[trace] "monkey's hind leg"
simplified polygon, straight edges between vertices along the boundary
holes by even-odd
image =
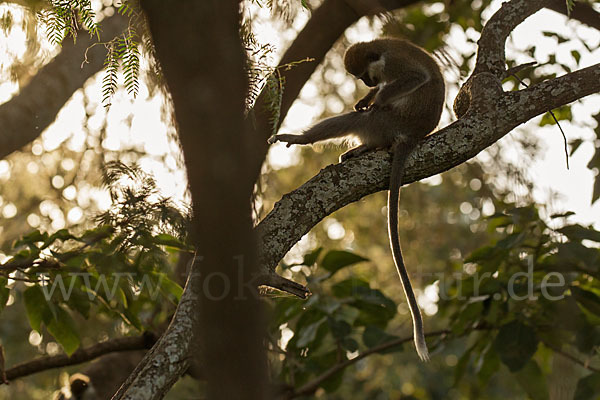
[[[285,147],[289,147],[293,144],[310,144],[310,142],[307,142],[305,137],[301,134],[279,134],[269,137],[268,141],[269,144],[273,144],[279,141],[287,143]]]
[[[272,144],[278,141],[286,142],[288,147],[292,144],[312,144],[321,141],[346,136],[361,129],[367,121],[366,112],[351,112],[326,119],[318,123],[307,130],[302,134],[298,135],[292,134],[281,134],[275,135],[268,139],[268,143]]]

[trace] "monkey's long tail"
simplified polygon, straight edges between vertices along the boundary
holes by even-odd
[[[393,258],[399,274],[412,316],[414,341],[417,352],[422,361],[429,361],[429,355],[425,339],[423,323],[422,318],[403,258],[400,245],[398,226],[398,220],[399,198],[400,190],[404,176],[406,160],[414,148],[414,144],[408,144],[398,141],[393,148],[394,153],[393,156],[388,197],[388,229]]]

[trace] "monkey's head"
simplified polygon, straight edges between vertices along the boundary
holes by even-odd
[[[345,67],[348,72],[364,82],[367,86],[372,87],[377,86],[382,80],[383,69],[385,64],[382,54],[384,50],[379,48],[378,44],[375,40],[374,42],[363,42],[352,45],[346,52],[344,56],[344,61]]]
[[[80,373],[76,373],[71,376],[69,380],[70,386],[70,390],[72,394],[72,399],[77,400],[82,400],[95,399],[95,392],[88,376]]]

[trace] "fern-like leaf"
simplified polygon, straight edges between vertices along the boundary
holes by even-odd
[[[127,36],[123,35],[122,39],[123,57],[123,66],[125,78],[125,86],[129,94],[135,98],[139,91],[139,70],[140,66],[139,53],[139,48],[138,44],[135,40],[137,36],[134,29],[130,28]]]
[[[569,17],[575,5],[575,0],[566,0],[567,14]]]
[[[119,50],[114,40],[106,44],[107,50],[107,55],[104,63],[104,67],[106,71],[103,80],[102,87],[103,99],[102,101],[107,109],[111,107],[111,100],[117,88],[117,75],[119,67],[119,61],[120,57]]]

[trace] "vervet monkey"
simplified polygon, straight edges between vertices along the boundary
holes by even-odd
[[[80,373],[74,373],[69,379],[69,384],[68,388],[64,388],[62,389],[54,395],[54,400],[97,400],[98,397],[94,388],[88,376]]]
[[[445,98],[445,87],[440,68],[430,54],[423,49],[405,40],[386,38],[354,44],[345,52],[344,61],[346,70],[373,89],[354,106],[355,111],[323,120],[301,134],[279,134],[271,137],[268,143],[286,142],[288,147],[292,144],[312,144],[319,141],[352,135],[360,142],[359,146],[351,149],[340,156],[341,162],[374,149],[391,148],[393,153],[388,200],[388,225],[390,244],[395,264],[399,273],[413,319],[414,341],[418,355],[424,362],[429,359],[421,315],[402,256],[398,232],[398,200],[407,158],[420,140],[432,131],[438,125]]]

